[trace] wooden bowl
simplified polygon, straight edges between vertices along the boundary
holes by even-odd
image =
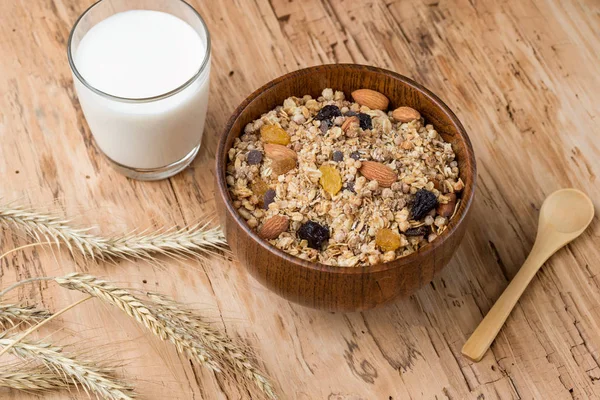
[[[216,156],[216,195],[218,212],[228,243],[238,259],[257,280],[279,295],[291,301],[314,308],[333,311],[358,311],[372,308],[413,293],[428,282],[448,263],[461,241],[465,232],[467,217],[475,190],[476,168],[474,153],[467,133],[453,112],[433,93],[410,79],[390,71],[373,67],[350,64],[337,64],[312,67],[287,74],[270,82],[254,92],[237,108],[229,120],[220,140]],[[245,125],[281,104],[287,97],[309,95],[317,98],[325,87],[341,90],[350,98],[350,92],[360,88],[369,88],[385,94],[390,100],[390,109],[405,105],[417,109],[428,123],[432,124],[445,140],[451,143],[456,154],[461,177],[465,184],[458,210],[445,231],[435,240],[411,255],[390,262],[368,267],[335,267],[307,261],[292,256],[270,245],[249,228],[233,206],[226,184],[226,167],[229,151],[235,138],[243,132]]]

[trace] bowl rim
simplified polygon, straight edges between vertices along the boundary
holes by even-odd
[[[265,84],[250,94],[235,110],[229,119],[219,139],[216,155],[216,168],[215,172],[218,194],[223,200],[226,210],[243,232],[264,249],[283,259],[300,267],[328,273],[351,274],[376,273],[399,268],[427,257],[433,254],[437,248],[442,246],[457,230],[460,224],[464,222],[473,200],[477,177],[476,161],[471,141],[464,127],[452,110],[435,94],[420,84],[407,77],[392,71],[377,67],[352,63],[318,65],[297,70],[283,75]],[[262,94],[286,80],[307,75],[319,70],[336,69],[340,67],[357,70],[365,70],[389,76],[422,93],[448,116],[465,145],[467,157],[473,167],[470,185],[466,182],[459,207],[454,218],[450,222],[446,230],[433,241],[412,253],[389,262],[375,264],[370,266],[354,267],[333,266],[306,260],[289,254],[277,248],[261,238],[246,223],[234,208],[227,186],[226,177],[227,155],[229,149],[225,149],[225,145],[235,123],[246,108]]]

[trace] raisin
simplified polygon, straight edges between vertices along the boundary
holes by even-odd
[[[421,189],[417,191],[411,210],[412,215],[415,220],[419,220],[423,218],[433,209],[437,207],[437,199],[435,194],[425,189]]]
[[[313,221],[307,221],[298,229],[297,234],[299,238],[303,240],[307,240],[308,246],[312,248],[317,250],[321,250],[324,243],[328,240],[330,236],[329,229],[325,226]]]
[[[344,153],[338,150],[339,151],[334,151],[332,155],[332,160],[336,162],[338,162],[343,161],[344,157]]]
[[[410,228],[405,232],[403,233],[407,236],[412,236],[414,237],[419,236],[423,236],[429,233],[429,230],[427,226],[419,226],[421,227]]]
[[[378,231],[376,235],[376,244],[380,247],[382,251],[386,252],[389,251],[393,251],[399,248],[401,244],[401,239],[399,235],[390,229],[384,228]]]
[[[257,197],[262,198],[266,192],[269,188],[268,184],[262,180],[258,179],[249,186],[252,191]]]
[[[360,154],[358,151],[355,151],[350,154],[350,157],[355,160],[360,160],[361,155]]]
[[[319,168],[322,175],[319,181],[324,190],[331,194],[332,196],[336,194],[341,190],[342,186],[342,179],[340,174],[337,169],[333,166],[329,165],[324,165]]]
[[[348,111],[343,115],[348,117],[351,116],[356,116],[359,114],[353,111],[350,110]]]
[[[276,196],[276,192],[272,189],[268,189],[264,194],[263,201],[263,209],[268,210],[270,204],[273,203]]]
[[[326,120],[330,120],[334,119],[334,118],[342,115],[340,110],[337,106],[333,105],[326,105],[321,109],[315,117],[315,119],[321,121]]]
[[[371,116],[367,114],[363,113],[359,113],[358,116],[360,123],[360,127],[364,130],[373,128]]]
[[[320,129],[323,134],[327,134],[328,129],[332,126],[332,121],[328,120],[323,120],[320,125]]]
[[[286,145],[290,143],[290,135],[282,128],[276,125],[263,125],[260,129],[261,138],[264,142],[269,143],[275,144]]]
[[[344,188],[344,190],[347,190],[353,193],[356,193],[354,186],[355,185],[354,182],[348,182]]]
[[[262,153],[258,150],[252,150],[248,152],[247,157],[247,161],[249,165],[256,165],[261,163],[263,157]]]

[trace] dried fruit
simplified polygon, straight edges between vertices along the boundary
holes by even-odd
[[[319,181],[324,190],[331,194],[332,196],[336,194],[341,190],[342,186],[342,179],[340,174],[337,169],[333,166],[329,165],[322,165],[319,169],[322,175]]]
[[[361,156],[360,152],[356,151],[355,151],[350,154],[350,158],[351,158],[358,161],[358,159],[359,161]]]
[[[389,103],[389,99],[384,95],[376,91],[369,89],[360,89],[352,92],[352,96],[355,101],[359,104],[367,107],[371,109],[377,109],[385,111],[388,107]]]
[[[429,229],[427,226],[423,225],[424,226],[410,228],[405,232],[403,233],[407,236],[417,237],[418,236],[424,236],[428,234],[429,233]]]
[[[275,215],[266,220],[258,232],[260,237],[268,240],[277,238],[280,234],[288,229],[289,225],[289,220],[286,216]]]
[[[288,133],[282,128],[276,125],[263,125],[260,129],[261,138],[265,143],[269,143],[282,145],[286,145],[290,143],[290,137]]]
[[[389,188],[397,180],[397,176],[396,172],[389,167],[381,163],[372,161],[362,161],[360,171],[363,176],[370,180],[375,180],[378,182],[379,186]]]
[[[323,134],[327,134],[328,131],[331,126],[333,125],[331,120],[323,120],[320,125],[320,129]]]
[[[247,153],[247,163],[250,165],[256,165],[261,163],[263,157],[262,153],[258,150],[252,150]]]
[[[419,220],[423,218],[433,209],[437,206],[437,199],[435,194],[425,189],[421,189],[417,191],[411,210],[412,215],[415,220]]]
[[[268,189],[264,194],[263,199],[263,209],[268,210],[270,204],[273,203],[276,196],[276,191],[272,189]]]
[[[343,115],[348,117],[351,116],[357,116],[358,114],[359,113],[350,110],[343,114]]]
[[[395,109],[392,113],[392,117],[398,121],[404,123],[420,119],[421,117],[420,113],[416,110],[410,107],[402,106],[404,107],[399,107]]]
[[[320,121],[329,120],[333,120],[335,117],[342,116],[340,109],[337,106],[333,105],[326,105],[321,109],[315,117],[315,119]]]
[[[336,150],[338,151],[334,151],[332,155],[332,160],[336,162],[338,162],[343,161],[344,157],[344,155],[342,151]]]
[[[258,179],[250,185],[250,188],[255,195],[260,198],[262,198],[269,188],[269,185],[261,179]]]
[[[450,217],[454,212],[454,211],[456,204],[457,199],[456,194],[452,193],[445,195],[450,198],[447,204],[442,204],[440,203],[437,208],[437,214],[443,217]]]
[[[350,129],[352,125],[357,124],[361,123],[360,122],[359,118],[356,116],[351,116],[347,118],[346,118],[341,127],[341,129],[345,132],[346,132]]]
[[[370,115],[363,113],[359,113],[358,116],[360,123],[360,127],[364,130],[373,128],[372,123],[372,119]]]
[[[348,190],[353,193],[356,193],[355,188],[354,189],[355,183],[353,182],[348,182],[344,188],[344,190]]]
[[[393,251],[397,249],[401,246],[401,239],[399,235],[390,229],[384,228],[378,231],[376,235],[376,243],[381,249],[381,250],[385,252],[389,251]]]
[[[314,249],[321,250],[324,243],[328,240],[330,236],[329,229],[325,226],[323,226],[316,222],[312,221],[307,221],[298,229],[297,234],[299,238],[308,242],[308,246]]]

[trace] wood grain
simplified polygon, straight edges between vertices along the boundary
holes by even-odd
[[[476,365],[460,356],[461,346],[522,264],[534,241],[539,207],[543,199],[556,189],[573,186],[589,194],[598,208],[600,164],[599,122],[600,82],[600,4],[595,0],[549,1],[419,0],[254,0],[190,1],[206,19],[214,40],[211,97],[203,148],[191,168],[166,182],[148,183],[132,182],[112,171],[95,146],[74,93],[65,50],[70,26],[92,0],[0,1],[0,197],[45,206],[76,219],[81,225],[98,224],[100,232],[124,232],[134,228],[189,223],[206,213],[214,214],[213,167],[217,139],[233,109],[254,89],[276,77],[302,67],[333,62],[365,63],[393,70],[418,81],[436,93],[454,110],[471,136],[478,164],[478,185],[469,228],[451,263],[431,284],[405,300],[369,312],[346,314],[321,312],[288,303],[253,280],[238,263],[213,260],[205,264],[164,261],[163,269],[142,263],[79,266],[66,254],[33,248],[0,261],[1,286],[30,276],[53,275],[81,268],[136,288],[159,290],[201,307],[231,334],[251,344],[284,395],[285,399],[584,399],[600,397],[600,249],[600,225],[597,218],[581,237],[553,256],[534,279],[484,359]],[[66,342],[93,343],[128,362],[122,376],[137,382],[138,390],[149,399],[243,399],[233,386],[192,365],[169,346],[152,339],[114,311],[88,301],[39,333],[44,336],[62,327]],[[37,302],[55,311],[76,300],[75,295],[46,284],[19,289],[15,296]],[[3,250],[24,242],[15,232],[2,232],[0,245]],[[37,397],[4,391],[0,397],[12,400]],[[65,399],[64,392],[44,398]]]

